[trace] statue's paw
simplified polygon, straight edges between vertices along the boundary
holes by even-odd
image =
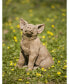
[[[40,67],[36,66],[33,68],[35,70]]]
[[[15,68],[18,67],[19,69],[23,68],[23,66],[18,64],[17,64]]]
[[[24,64],[23,68],[27,68],[29,66],[25,65]]]

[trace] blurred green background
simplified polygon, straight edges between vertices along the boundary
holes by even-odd
[[[3,79],[3,84],[38,84],[43,83],[41,84],[46,84],[50,81],[54,81],[57,84],[66,84],[66,76],[67,78],[66,71],[67,64],[66,47],[66,32],[67,34],[66,25],[66,0],[3,0],[3,26],[2,24],[3,32],[3,54],[2,58],[3,74],[2,73]],[[48,49],[52,56],[54,61],[55,62],[53,66],[52,66],[47,69],[40,69],[26,72],[26,70],[25,69],[21,69],[15,68],[16,65],[19,58],[20,48],[20,43],[22,35],[22,31],[20,29],[20,24],[19,26],[20,18],[22,18],[28,21],[29,23],[34,24],[45,24],[45,28],[43,32],[39,35],[38,36],[43,44],[44,45],[45,45],[47,49]]]

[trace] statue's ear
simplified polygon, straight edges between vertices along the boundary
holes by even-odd
[[[44,29],[44,24],[40,24],[36,26],[38,27],[38,33],[41,33]]]
[[[25,25],[29,23],[21,18],[20,21],[20,29],[22,30]]]

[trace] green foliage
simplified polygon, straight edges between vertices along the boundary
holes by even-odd
[[[2,56],[3,61],[1,62],[3,62],[2,67],[3,65],[3,84],[36,84],[42,82],[46,84],[47,82],[52,80],[56,82],[56,84],[62,83],[60,84],[66,84],[66,9],[65,4],[64,2],[60,2],[60,3],[56,0],[55,1],[51,1],[51,4],[49,0],[42,0],[44,1],[39,0],[37,3],[37,0],[33,1],[35,0],[3,0],[3,58]],[[29,23],[36,24],[44,23],[45,24],[45,28],[43,32],[39,36],[40,39],[43,44],[44,45],[45,45],[51,54],[55,63],[54,64],[54,65],[47,69],[40,69],[40,68],[36,70],[26,72],[26,69],[21,69],[15,68],[16,65],[19,58],[20,48],[20,42],[22,35],[22,31],[20,30],[19,23],[19,19],[22,18],[28,21]]]

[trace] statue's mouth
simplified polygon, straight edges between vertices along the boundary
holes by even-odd
[[[26,34],[28,38],[29,37],[32,37],[32,34],[28,34],[30,33]]]

